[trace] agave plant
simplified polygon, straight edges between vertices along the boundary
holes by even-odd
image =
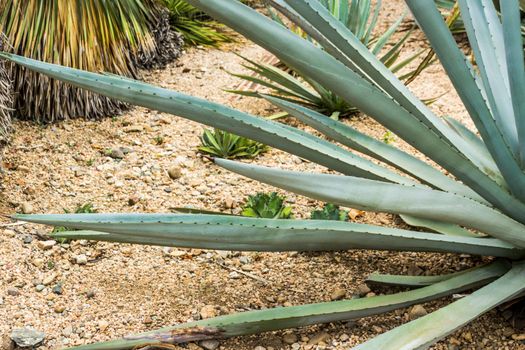
[[[313,210],[311,213],[311,220],[332,220],[347,221],[349,212],[340,208],[339,206],[331,203],[326,203],[322,209]]]
[[[229,159],[244,158],[253,158],[262,153],[266,152],[268,149],[267,145],[237,135],[217,129],[212,130],[206,129],[201,136],[201,146],[197,147],[200,152],[216,157]]]
[[[0,2],[0,29],[7,35],[8,51],[48,62],[95,71],[104,71],[137,78],[137,67],[142,66],[152,66],[160,56],[163,60],[176,57],[180,51],[179,39],[175,34],[165,31],[170,28],[166,16],[155,0],[119,0],[115,1],[93,0],[58,1],[20,0],[8,0]],[[97,118],[116,114],[124,107],[122,103],[65,85],[61,83],[19,68],[14,66],[10,73],[15,93],[15,108],[19,118],[47,122],[76,117]]]
[[[356,107],[332,91],[308,76],[291,72],[288,66],[279,63],[275,64],[259,63],[242,57],[246,62],[243,66],[250,71],[252,75],[229,73],[242,79],[253,87],[257,85],[269,88],[272,96],[286,100],[296,102],[330,116],[334,119],[356,113],[358,111]],[[400,55],[404,44],[409,38],[412,31],[409,31],[385,52],[382,51],[390,42],[402,23],[405,15],[400,16],[382,35],[374,35],[377,26],[381,5],[381,0],[372,6],[371,0],[321,0],[320,2],[330,13],[333,17],[344,25],[373,53],[379,56],[381,61],[395,73],[398,73],[417,58],[422,53],[419,52],[400,61]],[[421,63],[417,75],[414,69],[399,75],[399,79],[412,81],[432,61]],[[245,89],[228,90],[230,92],[245,96],[262,98],[262,94],[251,88]],[[298,25],[293,23],[287,27],[292,31],[308,40],[315,42],[313,38]],[[274,1],[275,8],[287,14],[293,14],[293,10],[288,7],[284,1]],[[269,7],[268,12],[275,21],[283,26],[288,26],[273,9]],[[278,113],[278,117],[286,116],[286,113]]]
[[[331,220],[278,220],[207,214],[77,214],[17,215],[13,218],[44,224],[71,227],[82,231],[57,233],[57,237],[130,243],[231,250],[278,251],[321,251],[359,249],[462,253],[499,258],[489,263],[452,275],[413,277],[374,274],[370,279],[374,282],[420,288],[399,293],[365,298],[246,312],[177,325],[108,342],[78,347],[93,350],[122,349],[234,336],[370,316],[478,288],[474,292],[435,311],[383,334],[356,347],[360,350],[424,349],[496,306],[519,297],[525,292],[525,169],[525,77],[518,0],[500,0],[502,18],[500,22],[491,0],[460,0],[460,6],[479,69],[474,70],[458,47],[433,0],[405,0],[431,44],[462,100],[481,137],[453,119],[441,119],[412,94],[405,85],[340,22],[336,20],[317,0],[285,0],[294,12],[292,18],[323,47],[315,45],[261,14],[233,0],[191,0],[192,3],[262,46],[355,105],[439,165],[435,167],[412,155],[299,105],[272,97],[266,98],[331,138],[354,150],[376,159],[379,163],[293,127],[256,117],[225,106],[125,78],[82,71],[3,53],[2,57],[65,82],[131,103],[175,114],[263,142],[341,173],[319,174],[283,170],[219,159],[214,160],[217,165],[257,180],[322,201],[353,208],[394,213],[431,230],[417,231]]]
[[[241,215],[249,217],[253,217],[273,219],[288,219],[292,218],[292,207],[285,205],[285,197],[281,196],[275,192],[270,193],[258,193],[255,195],[250,195],[243,208]]]

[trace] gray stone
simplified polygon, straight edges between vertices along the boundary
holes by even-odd
[[[59,283],[57,284],[52,288],[52,292],[56,294],[61,295],[62,293],[62,285],[63,284]]]
[[[46,287],[42,284],[38,284],[35,288],[37,292],[42,292],[45,288]]]
[[[204,340],[199,343],[199,344],[201,347],[207,350],[214,350],[218,348],[220,344],[219,341],[215,340]]]
[[[180,167],[178,166],[173,166],[168,169],[168,174],[171,179],[176,180],[174,179],[179,179],[182,175],[182,171]]]
[[[7,294],[10,296],[16,296],[20,295],[20,293],[18,289],[19,288],[14,287],[10,287],[9,289],[8,287]]]
[[[113,158],[114,159],[122,159],[125,157],[125,153],[119,148],[115,148],[117,149],[111,149],[111,151],[109,153],[109,157]]]
[[[14,329],[9,337],[16,343],[17,346],[22,347],[34,347],[42,343],[45,337],[45,333],[39,331],[29,327]]]
[[[83,254],[79,255],[75,258],[77,264],[82,265],[83,265],[87,264],[88,260],[87,262],[87,256]]]
[[[416,305],[412,307],[409,312],[409,316],[410,320],[414,320],[420,317],[427,315],[427,312],[425,308],[421,305]]]

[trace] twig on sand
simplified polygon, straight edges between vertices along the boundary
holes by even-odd
[[[265,285],[267,285],[271,283],[265,279],[258,276],[241,270],[222,264],[218,262],[216,262],[216,264],[228,270],[236,272],[262,283]]]

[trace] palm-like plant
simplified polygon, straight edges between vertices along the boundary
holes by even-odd
[[[278,220],[207,214],[96,214],[20,215],[15,218],[43,224],[71,227],[82,231],[57,233],[57,237],[131,243],[232,250],[288,251],[370,249],[464,253],[497,257],[492,263],[451,275],[419,277],[372,275],[373,282],[422,288],[391,295],[241,313],[173,326],[119,340],[77,348],[94,350],[126,349],[151,344],[172,343],[233,336],[369,316],[480,287],[477,291],[438,310],[359,345],[356,349],[424,349],[497,305],[521,296],[525,291],[525,147],[525,77],[518,0],[501,0],[502,23],[497,16],[491,0],[461,0],[460,5],[479,68],[474,70],[459,49],[432,0],[406,0],[448,74],[482,138],[455,120],[438,118],[419,100],[343,25],[339,22],[316,0],[285,0],[300,17],[294,18],[323,48],[299,37],[280,25],[236,1],[228,0],[190,0],[197,6],[269,50],[299,71],[309,75],[358,107],[448,171],[450,177],[418,158],[299,105],[271,97],[267,99],[335,140],[382,162],[397,167],[395,171],[329,142],[295,128],[263,119],[214,103],[128,79],[65,68],[9,54],[0,55],[26,67],[66,82],[135,104],[179,115],[265,143],[338,171],[343,175],[293,172],[219,159],[215,160],[218,165],[257,180],[319,200],[349,207],[400,214],[408,220],[438,232],[417,232],[378,226],[326,220]]]
[[[142,64],[150,67],[158,56],[166,56],[166,49],[172,58],[179,53],[179,46],[166,43],[166,39],[177,39],[165,31],[169,24],[167,16],[154,0],[122,0],[114,1],[92,0],[59,1],[19,0],[8,0],[0,2],[0,27],[7,37],[9,51],[44,61],[81,69],[109,72],[130,77],[137,77],[137,68]],[[11,73],[14,89],[16,93],[15,108],[21,118],[45,122],[81,116],[91,118],[96,118],[116,114],[124,107],[122,103],[65,85],[61,83],[13,66]]]

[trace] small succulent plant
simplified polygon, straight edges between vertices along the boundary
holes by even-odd
[[[326,220],[347,221],[348,219],[348,211],[340,209],[340,206],[330,203],[326,203],[322,209],[313,210],[311,213],[311,220]]]
[[[77,206],[77,207],[73,213],[78,214],[92,214],[97,212],[92,203],[85,203],[85,204]],[[53,229],[52,233],[56,233],[70,231],[74,231],[75,229],[67,227],[61,226],[55,226]],[[72,213],[69,209],[64,209],[65,214]]]
[[[198,148],[200,152],[208,154],[216,157],[228,159],[243,158],[253,158],[262,153],[266,152],[268,148],[266,145],[250,139],[217,129],[205,129],[201,138],[201,146]]]
[[[259,193],[249,196],[247,201],[244,206],[241,214],[244,216],[251,217],[275,219],[287,219],[292,218],[291,212],[293,208],[285,205],[285,197],[281,196],[275,192],[270,193]]]

